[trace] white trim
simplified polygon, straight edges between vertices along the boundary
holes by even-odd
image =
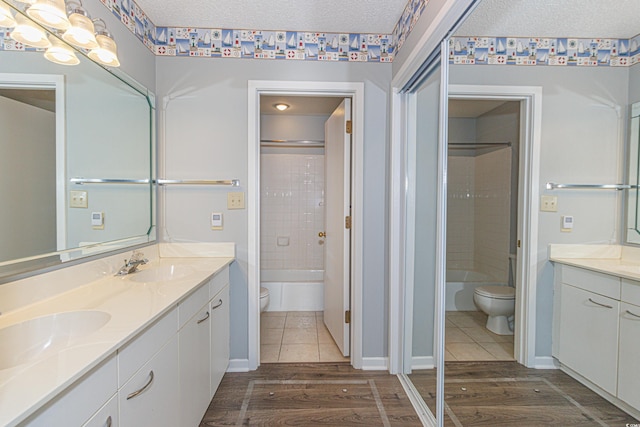
[[[280,95],[337,96],[352,97],[353,139],[354,143],[352,177],[353,188],[352,199],[353,206],[352,253],[351,327],[351,361],[354,368],[361,369],[363,365],[362,353],[363,285],[362,281],[363,273],[363,200],[364,178],[363,168],[364,160],[364,83],[360,82],[277,81],[265,81],[249,80],[248,85],[248,175],[247,188],[248,210],[248,365],[252,371],[259,366],[260,333],[259,299],[260,277],[260,188],[259,184],[260,168],[259,154],[260,104],[259,99],[261,94]]]
[[[559,369],[561,365],[556,359],[550,356],[536,356],[532,367],[535,369]]]
[[[434,369],[435,367],[435,358],[432,356],[416,356],[412,358],[411,369],[415,370]]]
[[[528,367],[534,367],[536,363],[535,347],[536,333],[536,305],[538,238],[539,179],[542,118],[542,88],[537,86],[493,86],[471,85],[449,85],[449,98],[462,99],[493,99],[522,101],[520,134],[521,148],[519,179],[519,216],[522,220],[518,232],[518,238],[523,242],[517,258],[517,281],[520,292],[516,292],[516,327],[514,341],[514,354],[517,361]]]
[[[66,182],[66,137],[65,76],[56,74],[34,74],[0,73],[0,88],[46,88],[55,90],[55,133],[56,189],[56,244],[58,252],[67,249],[67,239]],[[62,259],[69,256],[68,254],[60,254]]]
[[[389,359],[386,357],[362,357],[362,365],[361,370],[388,370],[389,363]]]
[[[249,367],[249,360],[247,359],[230,359],[226,372],[247,372],[250,370]]]

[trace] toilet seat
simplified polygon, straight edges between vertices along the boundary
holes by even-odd
[[[486,286],[480,286],[475,289],[475,293],[481,296],[487,297],[495,299],[506,300],[510,300],[515,299],[515,289],[511,287],[504,285],[488,285]]]

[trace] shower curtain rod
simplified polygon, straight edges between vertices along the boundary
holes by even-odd
[[[260,140],[261,144],[269,144],[282,145],[286,144],[305,145],[324,145],[325,141],[323,140],[289,140],[273,139],[265,140]]]

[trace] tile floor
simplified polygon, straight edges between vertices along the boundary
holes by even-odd
[[[504,336],[495,334],[485,328],[487,316],[483,313],[478,311],[450,311],[446,313],[445,334],[445,361],[514,361],[513,350],[514,345],[513,336]]]
[[[260,357],[261,363],[293,362],[297,363],[314,362],[350,362],[350,357],[343,357],[323,321],[323,312],[262,312],[261,317],[261,352]]]

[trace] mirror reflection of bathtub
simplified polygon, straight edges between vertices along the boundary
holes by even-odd
[[[474,303],[473,298],[475,289],[480,286],[493,285],[508,285],[504,282],[501,282],[486,274],[478,271],[448,269],[446,273],[446,311],[479,311]]]
[[[267,270],[261,270],[261,287],[266,287],[269,291],[269,304],[266,308],[266,311],[322,311],[324,308],[324,270],[300,270],[271,269]]]

